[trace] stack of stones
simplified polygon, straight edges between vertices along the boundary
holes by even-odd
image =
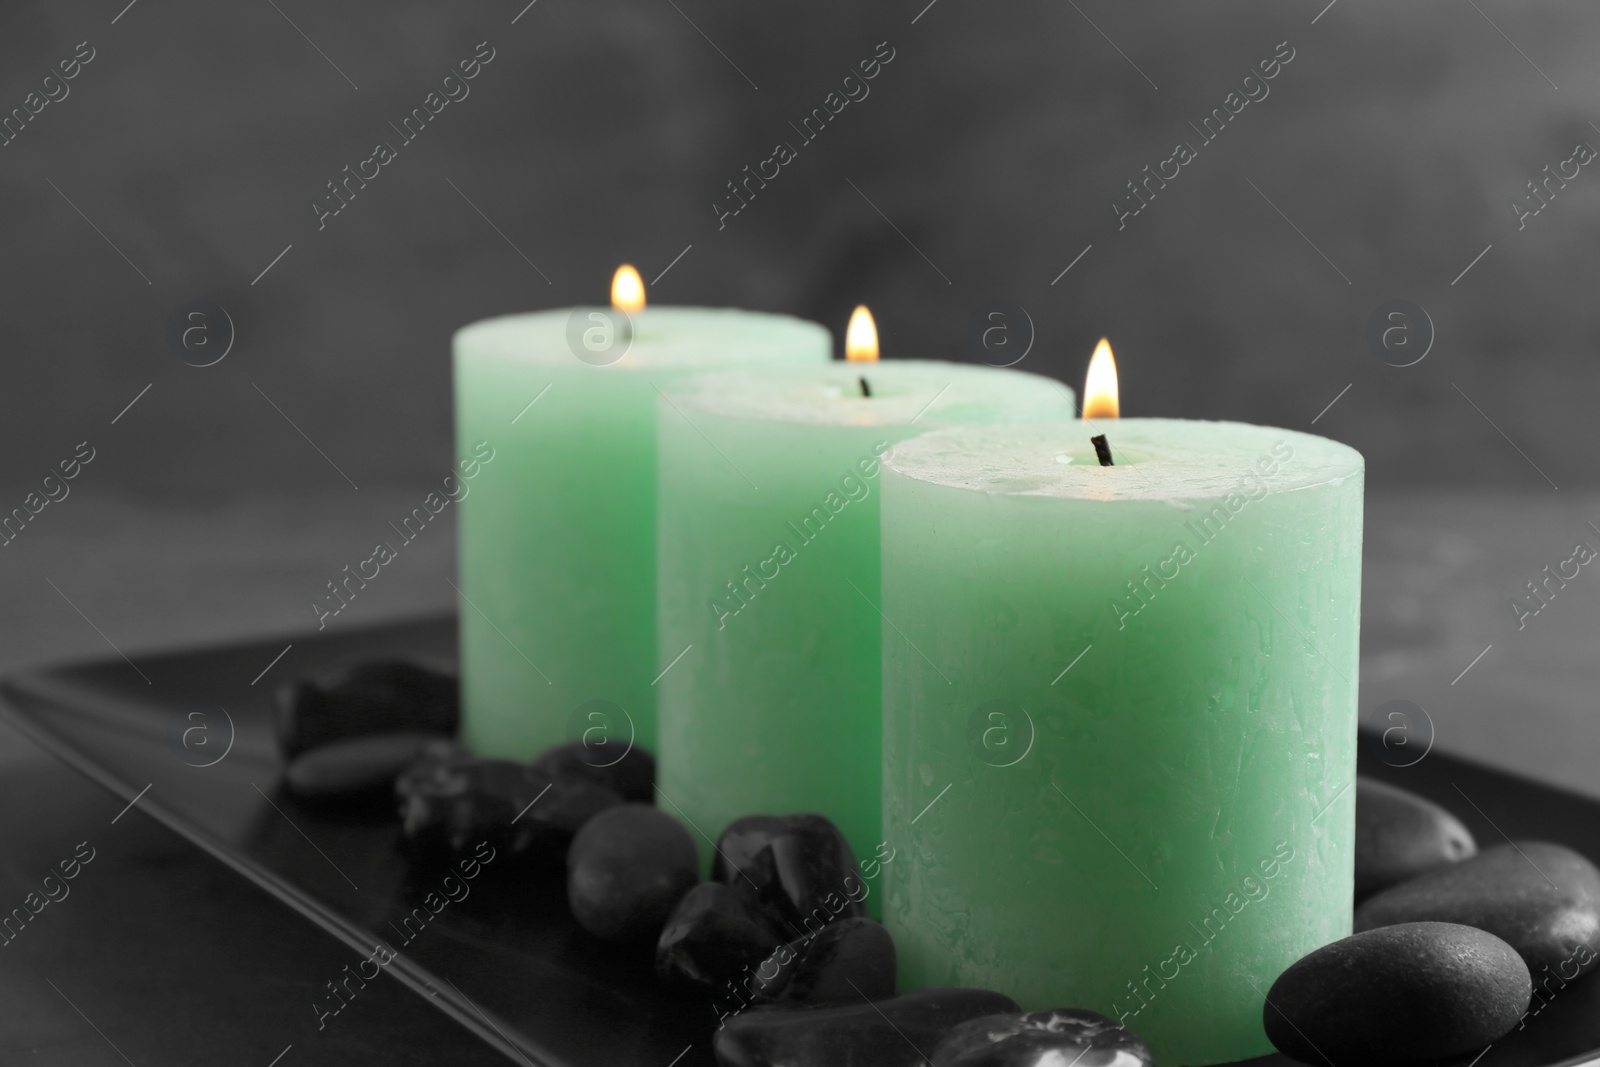
[[[1366,778],[1357,780],[1356,887],[1355,934],[1304,956],[1281,975],[1269,991],[1263,1019],[1269,1038],[1284,1053],[1307,1063],[1415,1064],[1472,1056],[1514,1029],[1524,1027],[1568,984],[1588,972],[1600,955],[1600,872],[1587,858],[1564,846],[1547,842],[1510,840],[1480,853],[1469,830],[1446,809],[1402,789]]]

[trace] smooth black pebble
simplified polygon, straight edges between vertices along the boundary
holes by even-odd
[[[738,987],[729,988],[730,983],[743,983],[748,976],[752,983],[755,969],[781,942],[765,920],[753,912],[732,889],[715,881],[695,885],[678,903],[665,924],[657,944],[656,973],[664,979],[714,992],[737,993]]]
[[[1463,924],[1485,930],[1507,942],[1520,953],[1537,980],[1546,981],[1546,972],[1568,981],[1590,968],[1600,957],[1600,869],[1579,853],[1560,845],[1532,840],[1490,848],[1477,856],[1378,893],[1357,907],[1354,918],[1357,932],[1402,923],[1428,921]]]
[[[424,732],[453,736],[459,723],[458,678],[411,662],[367,662],[320,679],[290,681],[276,689],[273,718],[274,730],[284,756],[290,758],[315,747],[335,741],[377,733]]]
[[[532,762],[533,768],[555,779],[575,777],[591,780],[616,792],[626,801],[653,803],[656,774],[655,761],[651,754],[635,746],[619,759],[578,741],[547,749]]]
[[[688,831],[669,815],[647,804],[628,803],[610,809],[589,820],[574,838],[568,852],[568,901],[574,917],[584,929],[600,938],[619,943],[656,942],[678,901],[697,883],[697,853]]]
[[[713,1047],[719,1065],[727,1067],[925,1067],[922,1050],[931,1051],[952,1028],[973,1018],[1019,1011],[1012,998],[991,991],[962,988],[943,988],[920,991],[881,1001],[802,1009],[777,1006],[753,1008],[727,1020],[715,1036]]]
[[[869,918],[852,917],[837,920],[809,937],[796,939],[777,948],[756,970],[754,989],[761,999],[790,1004],[823,1004],[831,1002],[886,999],[895,995],[897,964],[895,944],[886,928]]]
[[[1266,1034],[1278,1050],[1305,1063],[1363,1064],[1372,1067],[1412,1064],[1475,1052],[1517,1026],[1533,992],[1528,968],[1512,946],[1486,931],[1451,923],[1417,921],[1358,933],[1314,951],[1289,967],[1272,985],[1262,1012]]]
[[[479,758],[447,742],[436,742],[393,781],[401,822],[401,845],[419,859],[462,853],[484,840],[513,858],[525,858],[559,866],[576,832],[598,813],[621,804],[621,798],[609,789],[583,779],[554,780],[519,762]]]
[[[1359,900],[1384,889],[1475,855],[1478,847],[1470,831],[1446,809],[1411,792],[1367,777],[1356,779],[1355,896]]]
[[[392,788],[396,777],[416,760],[427,745],[438,740],[438,735],[422,733],[395,733],[374,735],[333,742],[309,750],[291,760],[285,771],[283,785],[288,794],[304,800],[319,801],[344,800],[386,795]]]
[[[1063,1067],[1076,1063],[1084,1067],[1154,1067],[1155,1061],[1150,1049],[1129,1030],[1108,1017],[1083,1009],[1064,1008],[1022,1014],[988,1016],[966,1022],[950,1031],[931,1054],[933,1067]]]
[[[846,839],[831,821],[819,814],[757,815],[744,817],[726,827],[719,839],[711,877],[733,888],[747,903],[769,917],[786,937],[799,936],[836,918],[864,916],[865,885]]]

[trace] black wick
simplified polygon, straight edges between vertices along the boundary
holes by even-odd
[[[1113,461],[1107,440],[1106,435],[1102,434],[1091,437],[1091,442],[1094,446],[1101,467],[1108,467],[1113,465]]]
[[[862,376],[858,379],[861,390],[861,396],[869,398],[873,395],[866,378]]]

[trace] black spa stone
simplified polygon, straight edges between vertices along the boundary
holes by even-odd
[[[1356,907],[1354,929],[1361,931],[1402,923],[1425,921],[1463,924],[1485,930],[1507,942],[1521,954],[1536,982],[1567,981],[1589,970],[1600,957],[1600,872],[1587,858],[1564,846],[1539,841],[1520,841],[1488,849],[1481,854],[1385,890]]]
[[[623,798],[613,791],[599,784],[579,779],[555,779],[548,790],[511,825],[507,840],[513,855],[531,853],[552,861],[561,861],[578,832],[595,817],[624,803]]]
[[[745,982],[753,982],[756,967],[781,944],[765,919],[755,914],[733,890],[720,883],[708,882],[695,885],[678,903],[665,924],[656,947],[656,971],[663,979],[709,992],[743,997]]]
[[[784,937],[792,938],[806,935],[837,918],[864,916],[865,885],[846,839],[831,821],[819,814],[751,815],[731,823],[720,835],[711,877],[732,888],[751,906],[770,918]]]
[[[696,849],[688,831],[669,815],[648,804],[630,803],[614,807],[592,818],[576,835],[568,852],[568,900],[573,916],[585,930],[607,941],[623,944],[656,942],[678,902],[698,882]]]
[[[529,764],[475,757],[448,741],[435,741],[393,782],[401,821],[401,844],[413,855],[426,858],[464,853],[483,840],[510,856],[560,865],[575,834],[596,815],[623,802],[609,789],[583,779],[554,780],[533,770]]]
[[[655,761],[651,754],[636,746],[619,758],[580,741],[549,748],[533,761],[533,768],[553,778],[579,777],[593,781],[614,791],[628,801],[653,803],[656,772]]]
[[[1284,970],[1267,994],[1262,1018],[1268,1039],[1284,1054],[1306,1063],[1362,1064],[1366,1067],[1401,1067],[1478,1052],[1517,1026],[1530,1000],[1532,986],[1527,967],[1513,947],[1484,930],[1450,923],[1417,921],[1358,933],[1316,950]]]
[[[273,725],[283,756],[290,758],[315,747],[335,741],[377,733],[422,732],[453,736],[459,723],[458,678],[413,663],[397,661],[364,663],[319,679],[290,681],[278,687],[275,694]]]
[[[1021,1014],[987,1016],[965,1022],[950,1031],[931,1054],[932,1067],[1063,1067],[1071,1063],[1083,1067],[1154,1067],[1155,1061],[1150,1049],[1129,1030],[1108,1017],[1083,1009],[1064,1008]]]
[[[1019,1011],[1012,999],[992,991],[963,988],[942,988],[916,992],[886,1000],[801,1009],[778,1006],[754,1008],[728,1019],[715,1036],[713,1047],[718,1064],[725,1067],[925,1067],[924,1051],[931,1052],[951,1029],[970,1019]]]
[[[437,734],[409,732],[365,736],[336,741],[308,750],[291,760],[286,768],[283,783],[287,792],[301,800],[316,801],[350,800],[381,797],[392,791],[397,776],[414,762],[429,744],[438,740]]]
[[[1356,778],[1355,893],[1357,901],[1399,883],[1476,855],[1477,846],[1471,832],[1448,810],[1409,791],[1365,777]]]
[[[788,1004],[824,1004],[836,1002],[885,999],[895,995],[897,964],[895,944],[885,928],[870,918],[853,917],[836,920],[814,935],[796,939],[775,949],[757,968],[754,990],[760,999]]]

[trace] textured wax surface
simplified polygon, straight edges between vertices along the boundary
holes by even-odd
[[[988,419],[1029,411],[1056,418],[1072,410],[1071,392],[1049,379],[998,369],[925,362],[893,361],[785,371],[768,376],[730,372],[692,378],[669,390],[660,414],[659,659],[663,665],[684,654],[655,686],[659,703],[661,792],[712,838],[731,820],[752,813],[820,812],[834,819],[863,861],[880,845],[880,661],[878,484],[876,452],[936,419]],[[828,396],[825,391],[865,374],[874,382],[874,398]],[[887,413],[858,419],[881,403]]]
[[[820,346],[825,359],[833,343],[827,330],[818,324],[789,316],[745,311],[740,309],[656,306],[628,316],[633,338],[614,365],[619,370],[685,370],[756,364],[794,362],[795,351]],[[578,307],[500,316],[468,325],[456,332],[455,351],[472,357],[501,359],[559,369],[576,362],[573,336],[598,323],[590,315],[621,316],[605,307]],[[610,359],[609,351],[596,357],[597,364]]]
[[[1173,1067],[1242,1059],[1271,1051],[1261,1028],[1263,990],[1297,957],[1350,931],[1362,489],[1359,455],[1283,431],[1181,424],[1178,432],[1240,434],[1241,449],[1230,479],[1212,471],[1168,478],[1156,499],[1067,499],[1039,494],[1039,478],[1027,478],[1011,493],[981,492],[913,479],[902,468],[930,469],[941,442],[925,438],[898,448],[883,474],[884,832],[899,854],[886,868],[886,922],[897,939],[903,988],[965,983],[1005,991],[1031,1010],[1071,1003],[1119,1017]],[[1096,427],[1133,447],[1161,424],[1106,421]],[[940,431],[942,440],[1004,437],[1010,430]],[[1216,493],[1255,470],[1265,488]],[[1177,493],[1186,481],[1211,495]]]
[[[914,424],[917,431],[968,423],[992,424],[1002,411],[1005,418],[1020,421],[1072,419],[1075,409],[1073,390],[1052,379],[1015,370],[999,375],[996,368],[938,361],[896,360],[860,362],[833,361],[824,369],[788,369],[770,373],[734,371],[696,375],[671,390],[672,399],[686,408],[737,418],[827,426],[864,425],[899,427]],[[871,396],[862,395],[861,381],[866,380]]]
[[[565,312],[515,316],[466,327],[456,338],[457,447],[466,456],[478,441],[489,441],[496,454],[473,481],[459,508],[463,735],[481,753],[525,758],[592,729],[653,748],[655,653],[655,429],[657,390],[688,369],[707,364],[824,362],[829,356],[829,335],[817,325],[783,317],[719,310],[664,308],[645,312],[630,361],[600,367],[578,360],[567,345]]]
[[[912,479],[980,492],[1110,500],[1171,500],[1180,502],[1223,497],[1251,475],[1266,478],[1256,462],[1265,456],[1271,466],[1273,444],[1283,441],[1293,450],[1293,462],[1280,464],[1268,483],[1273,491],[1306,488],[1362,470],[1362,459],[1355,450],[1322,437],[1295,431],[1226,422],[1143,418],[1081,421],[1058,425],[973,428],[917,438],[896,447],[887,462]],[[1096,434],[1106,435],[1115,463],[1110,468],[1099,465],[1089,438]]]

